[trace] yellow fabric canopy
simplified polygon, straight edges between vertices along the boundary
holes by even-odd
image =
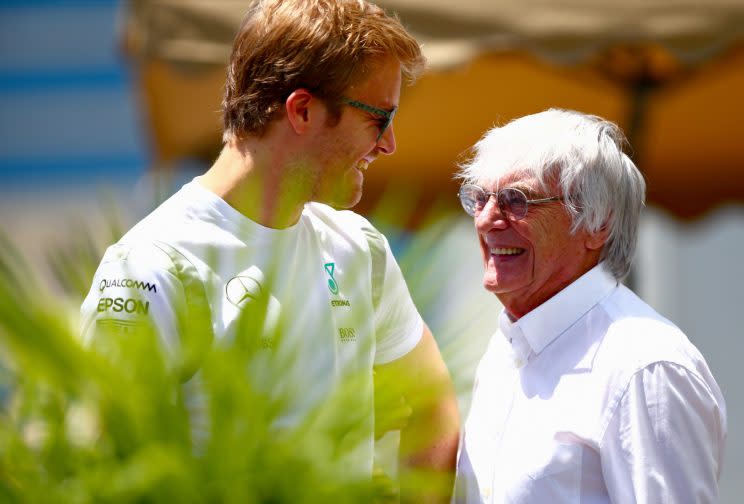
[[[709,58],[738,39],[744,31],[744,0],[563,0],[381,0],[376,3],[390,12],[396,12],[422,45],[434,69],[464,62],[483,52],[515,50],[526,50],[556,62],[576,63],[611,45],[622,43],[654,42],[662,45],[684,62],[698,62]],[[136,40],[138,52],[175,62],[221,64],[226,61],[233,35],[251,2],[247,0],[131,0],[130,33]]]
[[[618,123],[630,137],[636,161],[648,180],[650,201],[681,217],[693,217],[727,201],[744,201],[744,147],[739,124],[744,113],[744,0],[457,0],[385,0],[377,3],[398,15],[422,43],[431,68],[414,87],[404,89],[395,125],[398,152],[375,163],[368,173],[366,205],[389,184],[420,190],[422,206],[439,193],[455,205],[456,183],[451,179],[457,163],[488,127],[550,107],[570,108],[603,116]],[[211,159],[219,147],[221,89],[231,41],[250,2],[229,0],[132,0],[126,26],[128,46],[140,63],[145,107],[155,139],[155,151],[160,165],[189,155]]]

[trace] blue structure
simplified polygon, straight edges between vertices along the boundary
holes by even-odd
[[[0,194],[29,189],[45,191],[51,188],[77,187],[112,182],[133,182],[148,169],[149,155],[139,119],[126,62],[122,53],[117,24],[120,2],[113,0],[83,1],[6,1],[0,1]]]

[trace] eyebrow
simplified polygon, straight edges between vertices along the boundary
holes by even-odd
[[[508,183],[498,188],[500,189],[511,188],[518,189],[526,193],[535,193],[535,189],[534,189],[523,181],[518,181],[513,183]]]

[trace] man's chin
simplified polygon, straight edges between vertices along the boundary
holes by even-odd
[[[336,208],[344,209],[348,209],[352,208],[357,205],[360,201],[362,196],[361,188],[359,191],[355,191],[353,195],[350,195],[347,199],[343,200],[340,204],[336,205],[335,204]]]
[[[357,205],[361,199],[363,191],[361,186],[355,188],[342,194],[336,194],[334,198],[326,202],[331,206],[338,209],[349,209]]]
[[[508,291],[507,285],[505,285],[504,279],[498,277],[494,274],[492,272],[486,271],[483,277],[482,284],[484,289],[498,296],[500,294]]]

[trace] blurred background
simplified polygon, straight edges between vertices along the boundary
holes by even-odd
[[[470,222],[458,208],[452,172],[487,128],[552,106],[598,114],[619,124],[630,138],[632,154],[648,181],[648,199],[635,267],[628,281],[641,297],[681,327],[704,354],[725,394],[729,410],[729,443],[720,501],[733,504],[744,491],[744,433],[744,402],[740,370],[744,349],[744,303],[739,292],[744,278],[744,134],[744,0],[566,0],[547,2],[531,0],[384,0],[377,3],[397,13],[424,46],[431,67],[415,86],[404,88],[395,124],[398,152],[375,163],[369,173],[360,210],[388,233],[422,313],[436,334],[457,385],[465,416],[474,366],[496,324],[498,301],[481,290],[479,253]],[[114,208],[125,227],[149,212],[158,201],[207,167],[220,149],[220,99],[230,43],[249,0],[159,0],[123,1],[5,0],[0,3],[0,226],[43,274],[50,252],[77,240],[96,240]],[[52,283],[51,288],[63,295],[70,290]],[[80,300],[68,294],[71,306]]]

